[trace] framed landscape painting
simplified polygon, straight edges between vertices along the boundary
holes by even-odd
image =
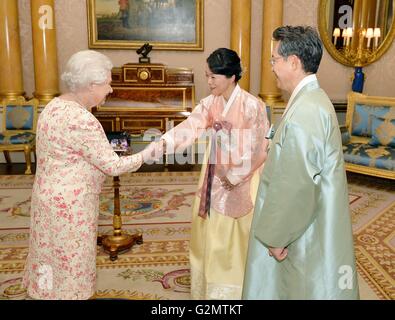
[[[88,25],[89,39],[89,48],[128,49],[136,49],[148,42],[154,49],[165,50],[203,50],[203,12],[204,0],[87,0]]]

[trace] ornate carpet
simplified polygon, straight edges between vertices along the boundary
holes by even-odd
[[[363,299],[376,299],[395,300],[395,185],[393,181],[354,174],[348,174],[350,204],[352,215],[354,242],[361,297]]]
[[[121,207],[123,227],[124,232],[132,233],[141,232],[145,242],[141,245],[136,245],[128,252],[119,255],[118,260],[112,262],[102,248],[98,246],[97,267],[97,298],[144,299],[189,299],[189,289],[190,285],[188,252],[190,229],[191,207],[199,173],[195,172],[174,172],[170,173],[138,173],[121,177]],[[349,190],[361,299],[395,299],[394,281],[395,277],[394,259],[395,237],[395,187],[388,181],[355,175],[349,175]],[[0,176],[0,299],[24,299],[26,296],[20,286],[21,276],[28,248],[30,195],[33,181],[33,176]],[[112,232],[112,219],[113,201],[112,180],[108,177],[100,199],[99,234],[107,234]]]

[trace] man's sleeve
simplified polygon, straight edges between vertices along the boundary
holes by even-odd
[[[285,129],[279,143],[274,144],[272,147],[277,149],[272,151],[277,153],[275,170],[271,175],[271,179],[266,192],[265,199],[260,217],[256,224],[255,233],[255,237],[265,245],[272,247],[285,247],[300,237],[310,225],[315,217],[317,198],[324,195],[319,194],[320,174],[322,170],[322,158],[319,150],[323,148],[318,139],[315,139],[311,133],[306,131],[301,125],[289,123]]]

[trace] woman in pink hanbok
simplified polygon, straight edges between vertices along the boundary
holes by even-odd
[[[190,246],[191,286],[191,295],[193,299],[241,299],[243,281],[248,241],[253,209],[259,181],[259,172],[266,158],[268,141],[265,137],[269,127],[264,103],[241,88],[238,84],[242,72],[240,58],[233,50],[221,48],[214,51],[207,59],[206,75],[211,95],[201,100],[189,117],[162,137],[166,141],[167,153],[180,152],[206,133],[210,139],[208,144],[192,214],[192,230]]]
[[[131,156],[119,157],[111,147],[100,123],[89,111],[91,107],[100,104],[112,90],[110,86],[112,63],[106,56],[95,51],[85,50],[74,54],[68,62],[62,78],[70,91],[50,101],[41,113],[38,121],[36,138],[37,166],[32,195],[30,237],[29,251],[24,272],[23,284],[32,299],[88,299],[94,294],[96,279],[96,243],[99,208],[99,195],[106,175],[115,176],[127,172],[136,171],[144,161],[153,160],[152,154],[160,151],[163,146],[158,143],[152,144],[140,153]]]

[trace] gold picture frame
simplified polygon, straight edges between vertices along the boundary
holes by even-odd
[[[204,47],[203,34],[203,14],[204,0],[87,0],[89,48],[96,49],[137,49],[147,42],[157,50],[180,50],[203,51]]]

